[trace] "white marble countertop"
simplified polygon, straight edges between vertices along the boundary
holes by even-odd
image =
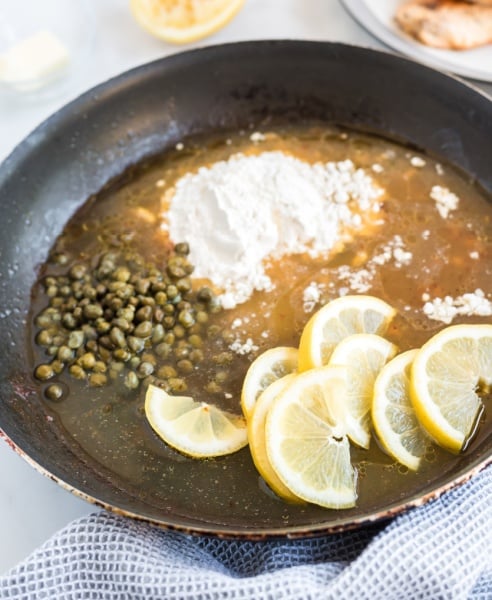
[[[378,48],[384,47],[353,21],[337,0],[248,0],[239,15],[225,28],[213,36],[198,44],[179,47],[169,45],[154,39],[136,25],[130,13],[127,0],[93,0],[96,31],[94,43],[86,65],[71,81],[64,91],[55,97],[38,102],[26,101],[0,96],[0,161],[4,159],[29,132],[47,117],[67,102],[93,86],[121,72],[138,65],[190,47],[243,40],[282,38],[338,41]],[[16,454],[0,438],[0,574],[4,572],[28,555],[59,529],[75,518],[85,515],[95,510],[93,506],[79,499],[40,474]]]

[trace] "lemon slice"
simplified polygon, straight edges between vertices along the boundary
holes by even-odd
[[[410,350],[395,357],[384,366],[375,380],[372,407],[372,420],[378,439],[389,455],[413,471],[418,469],[422,458],[429,445],[429,439],[422,429],[416,416],[410,398],[410,380],[412,363],[418,352],[417,350]]]
[[[266,419],[266,441],[268,457],[273,468],[282,482],[299,498],[329,508],[348,508],[354,506],[356,501],[356,474],[350,462],[350,444],[334,416],[334,404],[344,397],[346,384],[344,369],[324,367],[296,375],[294,380],[283,389],[272,403]]]
[[[295,374],[289,374],[277,380],[267,387],[259,396],[248,421],[248,434],[249,446],[254,463],[260,474],[268,485],[277,495],[286,500],[292,502],[299,502],[299,498],[290,491],[282,482],[272,467],[267,454],[266,445],[265,423],[267,414],[273,402],[280,392],[295,379]]]
[[[133,14],[138,23],[151,34],[165,41],[178,44],[187,43],[203,38],[217,31],[227,24],[238,12],[244,4],[244,0],[130,0],[130,6]]]
[[[438,444],[452,451],[458,452],[462,449],[473,430],[482,407],[482,402],[476,390],[479,385],[488,388],[492,382],[492,325],[457,325],[446,328],[431,338],[419,351],[412,366],[411,383],[411,398],[417,417],[424,428]]]
[[[150,384],[146,392],[145,405],[145,414],[154,431],[168,444],[183,453],[195,458],[205,458],[224,455],[233,453],[248,444],[246,424],[243,418],[221,410],[214,406],[203,402],[196,402],[190,397],[170,395],[162,389]]]
[[[252,362],[246,374],[243,384],[241,396],[241,405],[244,416],[248,419],[251,415],[254,406],[259,395],[272,383],[278,379],[297,370],[298,360],[298,351],[296,348],[279,346],[268,350],[261,354]]]
[[[353,295],[338,298],[330,302],[315,313],[306,324],[301,336],[299,348],[299,371],[303,371],[328,364],[331,354],[339,341],[352,334],[361,333],[372,333],[381,335],[385,333],[390,322],[396,313],[395,309],[379,298],[363,295]]]
[[[344,401],[336,404],[338,420],[344,423],[348,435],[353,442],[364,448],[368,448],[370,443],[370,413],[375,379],[386,362],[395,356],[397,350],[396,346],[387,340],[375,334],[353,334],[340,342],[335,348],[330,359],[329,366],[337,365],[347,368],[347,389]]]

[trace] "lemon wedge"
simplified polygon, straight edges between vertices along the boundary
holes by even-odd
[[[413,405],[417,416],[422,426],[438,444],[454,452],[459,452],[464,446],[472,433],[482,407],[482,402],[476,388],[482,386],[487,389],[492,383],[492,325],[469,325],[463,324],[449,327],[439,332],[423,345],[416,356],[412,365],[410,392]]]
[[[421,460],[429,445],[429,439],[420,426],[410,399],[410,387],[411,367],[418,350],[409,350],[397,356],[388,362],[381,370],[375,381],[371,412],[374,429],[380,442],[389,455],[402,464],[414,471],[418,470]]]
[[[375,379],[383,367],[397,352],[396,346],[384,338],[374,334],[354,334],[344,339],[335,347],[330,359],[329,366],[339,365],[345,368],[347,372],[347,387],[344,401],[339,401],[336,406],[337,417],[345,426],[347,434],[353,442],[364,448],[368,448],[370,444],[370,427],[371,423],[370,414]]]
[[[260,474],[271,489],[280,497],[290,502],[299,502],[299,498],[290,491],[280,479],[271,465],[268,456],[266,448],[266,438],[265,429],[266,417],[273,402],[280,392],[295,379],[295,374],[289,374],[277,380],[267,387],[259,396],[248,421],[248,430],[249,448],[255,465]]]
[[[151,34],[158,38],[171,43],[180,44],[189,43],[203,38],[214,33],[226,25],[239,11],[244,4],[244,0],[130,0],[130,6],[133,14],[138,23]]]
[[[221,410],[215,406],[202,402],[196,402],[191,397],[181,396],[172,396],[157,386],[149,385],[145,399],[145,414],[153,430],[169,445],[179,451],[194,458],[205,458],[231,454],[248,444],[246,423],[242,417]]]
[[[266,418],[266,443],[268,458],[273,468],[284,485],[300,498],[327,508],[348,508],[354,506],[356,501],[356,474],[351,464],[349,441],[335,418],[334,405],[344,396],[346,387],[345,369],[325,367],[296,375],[293,381],[283,388],[272,403]]]
[[[298,362],[298,349],[291,347],[278,346],[265,351],[254,360],[249,367],[243,383],[241,395],[241,407],[244,415],[247,419],[250,417],[258,396],[272,383],[288,374],[297,370]]]
[[[299,371],[303,371],[328,364],[331,355],[336,345],[343,339],[351,334],[368,333],[383,335],[386,331],[390,322],[396,313],[395,309],[379,298],[365,295],[352,295],[338,298],[330,302],[317,311],[309,320],[302,333],[299,346]]]

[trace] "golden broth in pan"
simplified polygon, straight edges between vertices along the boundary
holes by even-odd
[[[174,151],[137,167],[80,208],[56,242],[33,293],[32,310],[33,369],[59,359],[58,372],[39,383],[43,393],[54,383],[59,386],[60,398],[48,393],[47,407],[84,449],[100,463],[134,483],[149,500],[165,504],[169,497],[185,511],[208,504],[203,517],[221,521],[225,505],[232,520],[250,516],[260,522],[263,514],[279,515],[288,526],[291,513],[305,512],[307,522],[316,522],[324,510],[318,507],[290,506],[273,495],[257,475],[247,449],[227,457],[203,462],[184,457],[166,446],[151,430],[142,411],[146,385],[154,377],[164,378],[169,388],[240,413],[239,397],[243,379],[250,362],[265,349],[280,345],[297,346],[302,329],[314,310],[339,295],[365,293],[380,297],[398,310],[387,336],[402,351],[419,346],[446,324],[434,318],[438,298],[450,297],[448,303],[462,307],[452,323],[491,323],[491,316],[477,316],[459,300],[465,294],[483,295],[484,302],[491,297],[492,207],[488,198],[471,182],[445,164],[378,137],[314,125],[272,131],[258,137],[243,133],[212,140],[188,140]],[[116,265],[129,270],[114,287],[115,292],[137,278],[139,269],[151,278],[166,272],[168,261],[174,252],[168,233],[161,227],[166,197],[179,177],[239,152],[249,155],[278,150],[309,163],[350,160],[365,171],[383,191],[378,219],[330,253],[315,258],[300,253],[269,262],[267,272],[273,283],[273,290],[253,293],[250,299],[228,311],[198,297],[195,292],[210,282],[191,280],[188,303],[197,321],[190,330],[181,326],[176,310],[165,335],[134,352],[153,366],[147,372],[134,360],[135,377],[129,383],[125,341],[109,341],[102,357],[98,355],[97,336],[92,345],[100,377],[88,377],[95,370],[89,359],[81,380],[69,373],[68,354],[64,363],[51,343],[40,344],[40,316],[48,305],[74,312],[76,301],[67,307],[66,301],[73,293],[69,268],[83,263],[87,281],[110,252]],[[411,473],[384,454],[373,439],[370,451],[352,448],[353,463],[358,470],[358,506],[369,508],[384,499],[400,501],[440,472],[455,465],[459,458],[433,447],[418,473]],[[476,437],[477,443],[490,424],[490,409],[486,410]],[[460,199],[457,208],[446,205],[447,191]],[[66,346],[70,331],[58,332],[58,343]],[[444,212],[438,208],[436,185],[444,197]],[[136,310],[143,308],[143,291],[135,304]],[[193,238],[174,241],[193,246]],[[155,347],[164,343],[170,347],[159,353]],[[121,360],[113,358],[119,347]],[[159,319],[165,318],[165,302]]]

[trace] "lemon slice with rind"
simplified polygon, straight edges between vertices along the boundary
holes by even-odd
[[[464,446],[472,433],[482,407],[482,402],[476,389],[481,386],[488,390],[492,383],[492,325],[469,325],[464,324],[451,326],[439,332],[423,345],[414,360],[411,377],[411,399],[417,416],[421,424],[433,439],[440,445],[454,452],[459,452]]]
[[[258,356],[250,365],[247,372],[243,383],[241,395],[241,407],[244,415],[248,420],[258,397],[270,384],[284,376],[297,370],[298,362],[298,352],[297,348],[284,346],[279,346],[267,350]]]
[[[354,334],[342,340],[335,348],[330,359],[329,366],[339,365],[347,369],[347,386],[346,395],[343,402],[337,403],[336,407],[338,420],[345,425],[347,434],[353,442],[364,448],[368,448],[370,444],[370,430],[371,422],[370,413],[373,395],[373,388],[375,380],[382,368],[397,352],[396,346],[384,338],[374,334]]]
[[[375,380],[371,414],[374,428],[380,443],[389,455],[402,464],[415,471],[419,468],[422,458],[429,446],[429,439],[420,426],[410,399],[410,380],[412,363],[419,350],[409,350],[395,357],[384,366]]]
[[[244,4],[244,0],[130,0],[130,6],[133,14],[138,23],[151,34],[165,41],[178,44],[188,43],[208,36],[225,26],[239,11]]]
[[[255,465],[260,474],[271,489],[280,497],[290,502],[299,502],[300,499],[289,490],[280,479],[271,465],[266,448],[266,440],[265,425],[268,412],[273,402],[280,392],[295,378],[295,374],[289,374],[277,380],[267,387],[260,395],[257,400],[248,423],[248,432],[249,448]]]
[[[343,339],[353,334],[362,333],[369,333],[383,335],[397,311],[384,301],[376,297],[364,295],[351,295],[338,298],[330,302],[317,311],[309,320],[302,333],[299,348],[299,371],[303,371],[328,364],[332,353],[336,345]]]
[[[351,464],[349,442],[335,418],[334,405],[344,396],[346,384],[344,369],[324,367],[296,375],[293,381],[284,388],[273,402],[266,418],[266,441],[268,457],[272,466],[280,479],[295,495],[304,500],[324,507],[337,509],[353,507],[356,501],[356,473]]]
[[[157,386],[149,385],[146,393],[145,404],[145,414],[154,431],[169,445],[179,451],[194,458],[206,458],[231,454],[248,444],[246,423],[242,417],[221,410],[215,406],[204,402],[196,402],[191,397],[181,396],[173,396]]]

